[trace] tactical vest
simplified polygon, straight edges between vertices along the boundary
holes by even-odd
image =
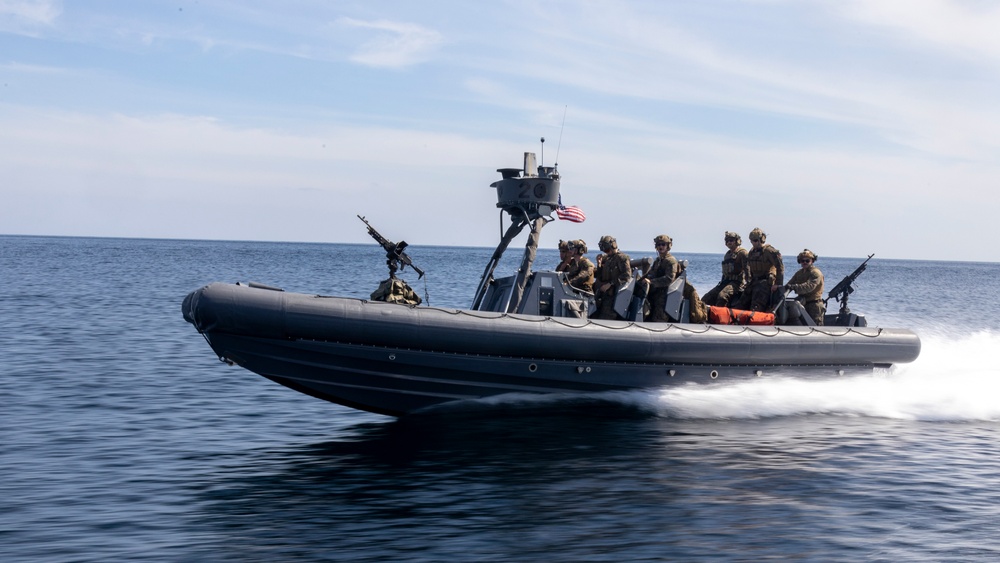
[[[767,256],[767,245],[759,251],[751,250],[748,254],[748,266],[752,280],[756,281],[770,277],[771,274],[777,275],[775,267]]]
[[[799,285],[808,283],[812,281],[816,281],[817,285],[812,291],[806,292],[800,292],[797,288],[798,298],[804,303],[811,303],[821,300],[824,289],[824,285],[821,271],[816,266],[810,266],[809,268],[801,269],[795,273],[789,281],[789,285]]]
[[[665,258],[657,258],[654,263],[650,273],[659,276],[667,276],[669,271],[672,278],[676,278],[682,271],[682,267],[679,261],[668,252]]]
[[[740,248],[735,251],[728,251],[725,256],[722,262],[722,271],[723,279],[727,281],[732,281],[743,282],[743,272],[741,267],[741,262],[745,262],[745,255],[746,251]],[[744,260],[737,260],[737,256],[741,250],[743,250]]]
[[[606,256],[602,261],[602,266],[596,269],[596,282],[607,283],[605,282],[614,284],[618,282],[619,278],[624,277],[626,272],[630,271],[628,256],[619,251]]]
[[[652,267],[645,276],[651,283],[651,291],[664,291],[675,278],[683,271],[683,267],[679,261],[668,252],[665,258],[658,257],[653,263]]]
[[[594,280],[594,264],[586,257],[582,257],[572,262],[566,274],[567,278],[570,282],[574,286],[585,291],[592,291]],[[574,285],[574,278],[580,277],[583,279],[577,280]]]

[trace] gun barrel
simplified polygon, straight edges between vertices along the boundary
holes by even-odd
[[[832,298],[841,301],[847,298],[847,296],[854,292],[853,284],[862,273],[866,270],[868,261],[875,255],[872,253],[852,273],[846,276],[830,291],[828,297],[824,300],[824,304]]]

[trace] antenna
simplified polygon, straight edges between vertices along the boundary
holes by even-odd
[[[557,170],[558,168],[558,163],[559,153],[561,146],[561,141],[564,127],[565,123],[566,114],[568,106],[564,106],[564,113],[562,123],[560,128],[560,132],[559,139],[557,143],[557,151],[555,159],[555,164],[554,169]]]
[[[545,138],[541,136],[541,161],[540,163],[543,168],[544,166],[544,146]]]

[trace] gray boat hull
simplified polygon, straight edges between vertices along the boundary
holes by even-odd
[[[237,284],[214,283],[188,294],[182,306],[184,317],[204,335],[218,356],[286,386],[329,401],[372,412],[398,416],[446,403],[509,394],[597,393],[619,390],[659,388],[688,383],[708,383],[783,375],[802,377],[829,377],[913,361],[920,353],[920,340],[911,330],[868,327],[791,327],[645,323],[549,317],[400,305],[358,299],[305,295]]]

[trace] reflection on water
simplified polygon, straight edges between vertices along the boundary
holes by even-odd
[[[876,453],[887,440],[923,440],[922,431],[906,421],[867,421],[838,417],[736,421],[688,421],[658,417],[610,405],[582,404],[565,407],[560,413],[513,409],[423,417],[355,427],[349,440],[322,442],[282,451],[256,451],[213,475],[212,486],[198,494],[200,510],[191,523],[199,537],[241,538],[240,546],[226,545],[235,557],[286,557],[304,553],[313,559],[342,557],[354,560],[418,559],[534,560],[543,558],[565,561],[718,557],[722,558],[813,557],[837,559],[854,549],[869,550],[871,538],[882,538],[885,553],[905,553],[904,544],[917,540],[918,530],[901,528],[900,515],[914,510],[931,517],[948,515],[947,506],[931,506],[902,492],[886,497],[885,492],[913,479]],[[948,475],[933,478],[958,480],[985,477],[975,466],[938,457]],[[997,436],[991,428],[957,447],[972,453]],[[969,523],[971,533],[989,536],[989,526],[985,521]],[[969,496],[981,500],[993,494],[983,487],[967,487]],[[220,546],[209,543],[201,547],[211,553]]]

